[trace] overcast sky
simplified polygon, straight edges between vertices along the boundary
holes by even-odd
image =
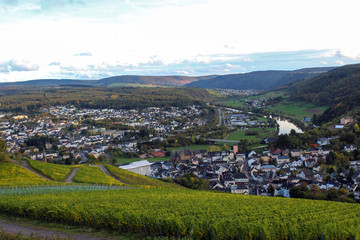
[[[308,67],[335,66],[360,62],[360,33],[359,29],[360,17],[360,2],[355,0],[198,0],[33,0],[0,0],[0,81],[5,82],[43,78],[61,78],[96,79],[116,75],[197,75],[239,73],[260,70],[290,70]]]

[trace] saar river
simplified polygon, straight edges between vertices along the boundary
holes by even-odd
[[[286,120],[282,120],[276,119],[276,120],[279,125],[279,133],[277,134],[289,134],[291,130],[292,129],[293,129],[298,133],[303,133],[303,131],[295,125],[292,123]]]

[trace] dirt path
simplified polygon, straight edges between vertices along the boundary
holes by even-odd
[[[106,166],[100,165],[95,165],[100,168],[104,173],[120,182],[125,183],[121,181],[116,177],[109,172],[105,167]]]
[[[72,181],[77,172],[79,168],[75,168],[70,175],[65,181],[65,183],[73,183],[73,181]]]
[[[14,160],[12,160],[12,162],[29,171],[44,179],[51,181],[53,181],[53,180],[33,170],[27,161],[25,160],[22,161],[21,164]]]
[[[1,220],[0,218],[0,230],[1,230],[14,235],[20,234],[24,236],[32,236],[45,237],[51,239],[59,239],[59,237],[63,239],[86,240],[93,240],[110,239],[112,238],[94,237],[87,235],[89,234],[84,235],[80,234],[68,233],[60,231],[47,229],[44,229],[44,227],[41,227],[16,223],[11,222],[7,220]]]

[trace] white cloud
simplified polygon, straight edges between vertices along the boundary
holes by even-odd
[[[247,57],[248,58],[243,59],[244,62],[254,62],[251,58]]]
[[[294,57],[299,56],[293,51],[330,49],[313,56],[301,56],[305,58],[313,58],[315,63],[340,61],[351,62],[360,60],[360,31],[356,31],[360,16],[357,12],[357,0],[349,0],[345,4],[334,0],[302,1],[272,0],[248,0],[240,1],[236,0],[166,1],[161,0],[145,1],[130,1],[126,4],[122,1],[84,1],[52,0],[50,1],[29,1],[25,4],[19,1],[14,1],[7,5],[7,10],[0,10],[0,60],[17,59],[24,59],[37,64],[38,71],[45,76],[52,74],[58,74],[66,70],[70,73],[72,67],[82,72],[101,71],[116,73],[122,71],[131,71],[142,68],[144,72],[169,72],[174,65],[186,65],[186,71],[193,73],[189,67],[195,69],[197,65],[223,63],[222,67],[215,69],[219,71],[242,69],[239,65],[264,66],[254,53],[292,52]],[[269,56],[266,61],[276,61],[275,57],[271,60]],[[225,66],[226,62],[234,66]],[[28,11],[36,13],[31,16]],[[280,65],[276,69],[285,68]]]
[[[335,62],[340,65],[344,65],[346,64],[342,61],[340,60],[338,60],[336,61]]]
[[[91,52],[84,52],[80,53],[74,54],[74,56],[93,56]]]

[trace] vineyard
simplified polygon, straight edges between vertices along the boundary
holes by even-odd
[[[27,160],[30,166],[37,171],[51,179],[55,180],[56,181],[63,181],[66,175],[68,175],[72,169],[72,166],[64,165],[53,164],[49,163],[45,163],[40,161],[32,160]]]
[[[141,233],[145,236],[154,237],[158,236],[189,237],[193,239],[358,239],[360,235],[360,206],[356,204],[296,199],[289,199],[248,196],[192,190],[132,188],[132,189],[113,190],[81,191],[76,192],[68,191],[49,194],[40,193],[36,194],[3,194],[0,199],[0,213],[8,214],[77,226],[87,226],[99,229],[107,229],[114,232],[123,233]]]
[[[51,181],[44,179],[29,171],[28,171],[21,167],[13,163],[1,163],[0,166],[0,187],[21,186],[28,186],[49,185],[58,184]]]
[[[96,166],[81,166],[78,171],[73,180],[78,183],[100,184],[107,185],[124,185],[124,184],[109,176],[102,172],[100,168]]]

